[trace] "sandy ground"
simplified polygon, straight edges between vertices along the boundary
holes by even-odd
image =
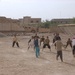
[[[28,45],[27,43],[30,37],[31,36],[22,36],[24,37],[19,37],[20,41],[19,40],[20,48],[17,48],[16,45],[13,49],[12,46],[12,37],[8,37],[0,38],[0,75],[75,75],[75,59],[72,55],[72,52],[70,47],[68,47],[65,51],[63,47],[63,56],[64,62],[61,62],[59,59],[57,62],[56,57],[56,51],[54,47],[55,46],[52,46],[52,50],[50,53],[49,49],[45,48],[47,49],[44,49],[44,51],[40,50],[40,57],[38,58],[35,57],[35,52],[32,48],[29,50],[27,50]],[[63,43],[66,41],[67,37],[66,35],[61,35]],[[52,40],[53,35],[52,37],[52,35],[48,34],[50,38],[51,42]]]

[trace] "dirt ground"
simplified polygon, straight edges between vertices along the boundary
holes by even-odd
[[[52,47],[51,49],[51,53],[48,48],[45,48],[42,52],[42,49],[40,49],[40,57],[38,58],[36,58],[35,53],[36,52],[32,49],[34,48],[32,48],[28,50],[27,51],[28,44],[29,43],[27,43],[30,37],[31,36],[22,36],[17,38],[21,39],[19,40],[20,48],[17,48],[16,45],[13,49],[12,46],[12,37],[6,37],[0,38],[0,75],[75,75],[75,59],[72,54],[72,49],[68,46],[66,50],[63,47],[63,57],[64,61],[63,59],[64,62],[61,62],[59,58],[58,62],[56,59],[56,51],[54,47],[55,46],[50,46]],[[66,39],[67,41],[68,36],[64,34],[61,34],[62,41],[65,45]],[[52,41],[53,35],[51,34],[38,34],[41,36],[43,35],[47,36],[48,35],[52,43]]]

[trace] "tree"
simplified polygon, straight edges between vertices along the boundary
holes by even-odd
[[[47,20],[44,21],[39,24],[39,27],[46,28],[48,28],[52,26],[57,26],[59,24],[54,22]]]
[[[75,16],[73,19],[73,23],[75,24]]]
[[[42,27],[47,28],[51,27],[50,26],[50,21],[47,20],[42,23]]]

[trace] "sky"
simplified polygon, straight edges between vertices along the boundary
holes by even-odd
[[[8,18],[19,19],[19,18],[23,18],[25,16],[31,16],[33,18],[42,18],[42,20],[49,20],[59,18],[71,18],[75,17],[75,0],[0,0],[0,16],[4,16]]]

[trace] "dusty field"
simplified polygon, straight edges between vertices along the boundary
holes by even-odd
[[[16,45],[13,49],[12,46],[12,37],[8,37],[0,38],[0,75],[75,75],[75,58],[73,58],[71,49],[69,46],[65,51],[63,47],[63,54],[64,62],[61,62],[59,59],[57,62],[56,57],[56,51],[53,45],[52,47],[52,51],[50,52],[46,47],[46,50],[45,48],[43,52],[41,49],[40,53],[41,51],[40,57],[38,58],[35,57],[35,52],[32,48],[29,50],[27,50],[27,45],[28,47],[27,42],[29,37],[25,36],[23,37],[19,37],[20,41],[19,40],[20,48],[17,48]],[[65,43],[65,42],[67,38],[67,36],[65,35],[61,35],[63,43]],[[48,34],[51,40],[52,42],[52,38],[53,36],[49,34]]]

